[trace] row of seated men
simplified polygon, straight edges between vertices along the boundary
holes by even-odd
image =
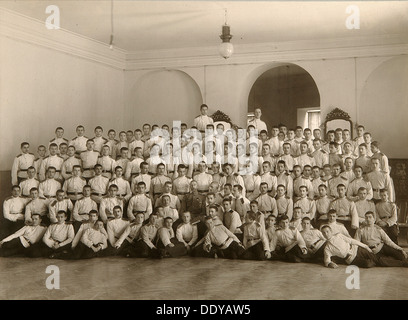
[[[1,237],[7,235],[14,224],[12,222],[28,220],[32,212],[44,214],[53,213],[50,221],[55,222],[55,212],[59,210],[72,211],[71,220],[80,222],[84,219],[80,215],[99,208],[101,218],[105,223],[109,217],[113,217],[112,208],[119,204],[131,219],[133,212],[144,212],[147,217],[157,206],[164,206],[164,196],[168,194],[169,200],[168,208],[180,212],[189,211],[195,214],[202,213],[210,204],[220,205],[224,197],[230,197],[233,201],[233,209],[237,211],[242,219],[248,211],[251,199],[259,203],[259,210],[267,214],[272,213],[276,216],[285,214],[292,218],[293,207],[301,207],[303,214],[317,220],[323,219],[330,209],[335,209],[348,226],[356,228],[359,219],[364,219],[364,213],[369,210],[375,212],[381,218],[389,218],[391,222],[389,234],[394,241],[397,237],[397,216],[395,205],[389,198],[392,189],[384,188],[387,192],[387,200],[383,199],[384,193],[372,188],[370,181],[363,177],[361,166],[356,166],[354,170],[356,177],[349,185],[342,177],[332,184],[333,178],[329,179],[327,185],[320,177],[311,180],[307,176],[307,166],[305,166],[303,176],[299,166],[295,167],[294,174],[296,178],[291,182],[291,174],[285,173],[286,181],[278,180],[276,176],[268,173],[268,180],[263,180],[258,176],[258,182],[254,184],[254,190],[246,189],[245,179],[256,177],[254,175],[242,176],[233,173],[233,165],[224,163],[223,170],[226,174],[218,182],[210,179],[206,190],[203,190],[198,178],[202,175],[212,177],[206,170],[205,162],[199,164],[200,172],[193,180],[186,177],[186,166],[180,164],[177,171],[179,176],[174,181],[164,175],[165,164],[157,164],[157,175],[152,178],[147,172],[147,163],[141,162],[142,173],[134,178],[131,185],[122,178],[122,167],[115,167],[116,178],[109,180],[101,175],[101,165],[95,165],[94,170],[96,175],[87,182],[81,176],[82,171],[80,166],[74,166],[73,171],[74,176],[65,182],[62,188],[58,182],[54,192],[44,191],[43,184],[54,180],[55,168],[51,167],[47,170],[48,179],[40,183],[38,187],[31,187],[27,195],[21,196],[21,191],[25,192],[27,179],[12,188],[12,196],[4,201],[3,208],[4,221],[0,226]],[[333,165],[334,177],[338,176],[340,169],[338,165]],[[378,169],[379,159],[372,159],[373,166]],[[36,171],[31,166],[27,172],[31,177]],[[284,163],[280,162],[277,168],[284,170]],[[269,167],[269,163],[264,163],[265,168]],[[125,184],[125,191],[120,188]]]
[[[219,206],[210,204],[208,214],[194,215],[187,211],[182,212],[181,218],[166,216],[161,206],[146,219],[143,212],[136,213],[131,220],[123,219],[122,207],[118,206],[113,207],[113,217],[104,224],[97,211],[92,209],[76,231],[72,223],[66,223],[67,213],[61,210],[56,213],[56,222],[47,226],[41,223],[45,217],[38,213],[31,214],[30,222],[0,242],[0,255],[4,257],[16,255],[65,259],[76,259],[115,255],[129,257],[156,258],[177,257],[188,255],[197,257],[264,260],[268,259],[292,262],[305,262],[322,263],[329,268],[337,268],[339,263],[351,264],[367,268],[376,266],[391,267],[408,267],[407,253],[389,238],[383,227],[389,221],[379,219],[374,212],[368,210],[353,239],[343,224],[337,222],[337,212],[333,209],[328,212],[327,221],[321,224],[320,230],[311,218],[303,214],[300,207],[295,207],[292,221],[284,214],[277,217],[273,214],[266,215],[259,211],[257,200],[251,201],[250,208],[245,217],[245,223],[238,222],[240,218],[238,213],[232,209],[232,200],[224,197],[222,206],[224,210],[223,221],[219,217]]]

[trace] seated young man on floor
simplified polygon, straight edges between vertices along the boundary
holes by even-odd
[[[197,225],[191,223],[191,213],[188,211],[181,213],[181,218],[182,222],[177,226],[176,233],[176,237],[180,242],[184,244],[188,253],[191,253],[192,249],[196,243],[198,238],[198,232]]]
[[[311,224],[311,219],[308,217],[304,217],[302,220],[302,231],[300,232],[305,242],[308,251],[308,255],[307,262],[318,262],[319,260],[323,260],[323,256],[325,244],[326,240],[323,235],[318,229],[314,229]]]
[[[125,230],[130,222],[123,219],[123,212],[121,206],[115,206],[113,209],[113,214],[115,218],[107,222],[108,246],[108,247],[104,252],[105,255],[115,255],[119,254],[116,244],[122,234]]]
[[[225,225],[220,224],[216,225],[212,217],[208,215],[205,219],[205,223],[207,227],[208,231],[204,238],[203,248],[210,256],[214,257],[219,256],[223,258],[236,259],[240,257],[245,251],[244,247],[237,237],[224,226]]]
[[[75,251],[75,258],[80,259],[87,259],[92,258],[99,257],[103,255],[103,251],[107,248],[107,234],[104,228],[103,222],[101,219],[96,221],[92,227],[85,230]]]
[[[41,241],[47,228],[41,224],[42,219],[40,214],[33,213],[32,216],[32,224],[24,226],[18,230],[14,233],[0,241],[0,256],[5,257],[17,255],[27,255],[32,245],[37,243]]]
[[[131,251],[129,253],[131,257],[138,257],[144,258],[151,257],[155,258],[159,256],[159,253],[155,244],[158,230],[157,225],[158,215],[156,212],[152,212],[149,217],[148,223],[142,226],[140,232],[140,236],[138,240],[134,244]]]
[[[385,232],[382,228],[375,224],[375,215],[372,211],[368,211],[365,215],[365,224],[357,230],[355,237],[356,240],[360,241],[368,246],[379,259],[382,263],[383,266],[388,266],[392,267],[394,266],[399,267],[408,266],[407,254],[404,249],[394,243]]]
[[[269,242],[266,233],[265,228],[261,224],[256,221],[256,213],[250,212],[247,216],[247,220],[248,222],[244,224],[244,229],[243,244],[246,250],[244,254],[240,257],[243,259],[254,260],[262,260],[269,259],[271,256],[269,246]]]
[[[380,192],[381,201],[376,203],[375,207],[377,216],[376,219],[376,224],[380,226],[390,238],[394,243],[398,244],[398,235],[399,231],[397,223],[397,209],[396,204],[389,200],[389,191],[386,189],[381,189]]]
[[[163,227],[160,228],[157,233],[158,238],[157,241],[157,247],[159,251],[159,258],[173,257],[179,257],[187,254],[187,250],[183,243],[178,240],[175,236],[174,231],[172,227],[173,222],[173,218],[167,216],[164,220]]]
[[[47,229],[43,237],[43,242],[34,245],[30,253],[30,257],[45,257],[63,259],[68,258],[71,252],[71,243],[74,238],[74,229],[71,223],[66,222],[67,215],[65,211],[59,211],[57,214],[57,223],[51,224]]]
[[[373,267],[379,264],[379,260],[369,247],[365,244],[361,242],[343,235],[339,233],[334,235],[330,226],[324,225],[321,230],[326,240],[326,245],[324,251],[324,266],[331,268],[338,268],[338,265],[332,261],[332,257],[336,257],[341,258],[343,262],[349,265],[355,265],[359,267],[368,268]]]
[[[116,242],[115,247],[118,251],[118,255],[122,255],[128,257],[134,256],[133,252],[134,250],[134,246],[139,239],[140,241],[141,227],[143,226],[144,218],[145,216],[143,212],[139,212],[134,215],[134,221],[129,224]]]
[[[278,224],[280,228],[275,233],[270,244],[270,248],[272,256],[271,259],[274,260],[281,260],[291,262],[301,262],[305,259],[307,252],[307,248],[305,243],[299,231],[296,229],[289,226],[289,218],[284,215],[278,219]]]

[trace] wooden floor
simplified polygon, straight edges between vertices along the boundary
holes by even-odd
[[[350,290],[346,288],[346,265],[334,270],[319,265],[303,264],[292,264],[281,262],[235,261],[219,259],[189,258],[155,260],[149,259],[128,259],[116,257],[89,260],[69,261],[42,259],[14,258],[0,258],[0,299],[75,299],[86,300],[93,299],[182,300],[209,299],[218,300],[225,299],[229,300],[240,299],[246,300],[281,299],[408,299],[408,268],[382,268],[360,269],[360,290]],[[49,265],[57,265],[60,270],[60,290],[48,290],[45,285],[46,278],[50,275],[44,272]]]

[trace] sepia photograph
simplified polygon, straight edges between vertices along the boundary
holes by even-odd
[[[407,300],[408,290],[408,1],[262,1],[0,0],[0,300],[133,300],[152,317],[242,316],[260,318],[262,303],[273,300]]]

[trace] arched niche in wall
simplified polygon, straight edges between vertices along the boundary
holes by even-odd
[[[405,143],[408,139],[408,77],[408,57],[404,56],[392,58],[382,63],[375,69],[374,69],[366,80],[360,96],[358,109],[359,115],[359,122],[372,134],[373,140],[380,142],[380,149],[390,158],[408,158],[408,150]]]
[[[298,65],[291,63],[282,63],[265,64],[253,72],[250,76],[251,84],[247,94],[247,107],[249,115],[256,107],[261,107],[263,116],[261,117],[266,123],[270,131],[271,126],[282,123],[293,129],[297,124],[303,127],[312,127],[311,129],[318,128],[321,124],[320,115],[320,94],[316,83],[310,73]],[[314,126],[310,126],[313,122]]]
[[[196,82],[187,74],[179,70],[172,70],[160,70],[149,72],[141,76],[129,90],[127,108],[129,112],[130,121],[136,125],[136,127],[140,127],[145,123],[156,124],[160,126],[166,123],[171,128],[174,121],[186,122],[188,125],[192,125],[194,117],[199,114],[199,108],[203,101],[200,89]]]

